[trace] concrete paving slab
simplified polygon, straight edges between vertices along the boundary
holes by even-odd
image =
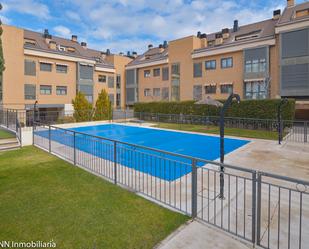
[[[215,229],[210,227],[209,226],[197,221],[194,221],[182,227],[167,238],[158,245],[157,245],[156,249],[237,249],[244,249],[253,248],[250,245],[238,240],[233,237]]]

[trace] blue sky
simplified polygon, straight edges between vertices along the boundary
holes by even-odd
[[[86,41],[89,47],[104,51],[109,47],[114,53],[132,51],[143,52],[149,43],[157,45],[165,40],[172,40],[183,36],[195,34],[199,30],[206,33],[215,32],[226,27],[232,27],[234,19],[238,19],[241,26],[242,25],[272,17],[272,11],[276,9],[284,9],[287,0],[169,0],[76,0],[72,1],[66,0],[41,1],[37,0],[2,0],[3,9],[0,13],[0,18],[4,23],[42,32],[47,27],[51,34],[69,38],[73,34],[77,35],[79,41]],[[297,4],[305,1],[298,0]]]

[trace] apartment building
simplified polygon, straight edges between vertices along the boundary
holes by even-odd
[[[309,2],[297,5],[293,1],[288,0],[287,5],[282,14],[280,10],[275,10],[271,19],[247,25],[239,25],[239,21],[235,19],[230,28],[224,28],[219,32],[208,34],[198,32],[196,36],[190,36],[164,43],[156,47],[149,45],[147,51],[130,62],[126,67],[126,88],[127,94],[126,104],[131,105],[135,102],[186,100],[198,100],[210,95],[213,99],[224,99],[232,92],[239,94],[244,99],[255,99],[278,98],[282,96],[293,97],[299,99],[309,100],[308,54]],[[291,67],[291,63],[298,64]]]
[[[71,40],[53,36],[46,30],[42,33],[26,30],[11,26],[3,25],[3,33],[2,38],[5,63],[5,68],[1,89],[2,95],[0,101],[1,104],[8,108],[29,109],[33,108],[35,101],[38,101],[38,108],[42,110],[62,110],[68,112],[72,110],[72,100],[78,91],[82,91],[91,103],[95,103],[99,93],[102,89],[106,89],[114,108],[121,108],[125,106],[124,73],[125,73],[124,66],[133,59],[127,56],[111,54],[109,50],[102,52],[88,48],[86,42],[78,42],[77,36],[72,35]]]

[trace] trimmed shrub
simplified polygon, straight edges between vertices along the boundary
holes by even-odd
[[[206,116],[220,116],[220,108],[215,107],[207,105],[197,105],[193,103],[196,101],[183,101],[179,102],[159,102],[137,103],[134,106],[134,112],[150,113],[171,114],[199,115]],[[252,118],[257,119],[277,119],[277,112],[280,101],[280,99],[267,99],[265,100],[242,100],[239,104],[234,101],[228,109],[226,113],[226,117]],[[295,112],[295,100],[290,98],[288,102],[282,106],[282,118],[285,120],[293,120]],[[225,101],[220,101],[223,103]]]
[[[77,122],[90,121],[92,116],[92,104],[88,102],[88,101],[85,96],[82,92],[78,92],[74,100],[73,98],[72,103],[74,108],[74,112],[73,116],[76,121]]]
[[[110,100],[108,94],[105,89],[102,89],[102,90],[99,94],[98,98],[95,105],[95,112],[93,118],[93,120],[107,120],[111,119],[111,114],[112,108]]]

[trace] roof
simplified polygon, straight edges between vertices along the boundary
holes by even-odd
[[[144,54],[138,56],[127,65],[128,66],[130,66],[152,62],[160,60],[167,59],[168,57],[168,47],[164,48],[154,47],[156,48],[151,48],[147,50]]]
[[[278,22],[277,26],[281,26],[283,25],[292,23],[309,19],[309,15],[295,18],[295,13],[302,10],[308,10],[309,8],[309,2],[305,2],[300,4],[299,4],[292,7],[285,8]]]
[[[24,30],[24,38],[27,39],[34,40],[36,45],[31,45],[25,44],[24,47],[28,49],[41,51],[51,53],[80,58],[96,61],[96,65],[103,67],[114,68],[113,64],[110,63],[104,59],[102,55],[103,53],[100,51],[82,47],[80,43],[73,41],[69,39],[59,38],[61,37],[52,36],[51,41],[54,41],[57,45],[74,48],[74,51],[71,52],[51,49],[45,40],[42,33],[32,31],[28,30]]]
[[[223,44],[219,45],[214,44],[210,46],[208,45],[207,47],[203,48],[196,49],[193,53],[197,53],[217,48],[221,48],[227,46],[232,46],[249,42],[257,41],[269,38],[274,38],[275,34],[275,27],[278,20],[270,19],[251,24],[240,26],[239,27],[238,31],[234,32],[233,33],[233,29],[229,29],[229,38],[225,39],[223,39]],[[207,34],[207,40],[209,41],[213,41],[216,39],[215,37],[218,32],[217,33]],[[237,40],[235,39],[238,37],[249,35],[247,36],[254,34],[254,37],[245,39]]]

